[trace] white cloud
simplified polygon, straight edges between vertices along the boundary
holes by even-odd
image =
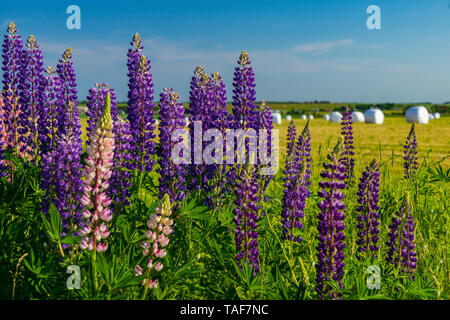
[[[304,44],[294,46],[293,49],[294,52],[303,53],[309,53],[324,54],[337,47],[352,45],[355,41],[352,39],[344,39],[340,40],[334,41],[319,42]]]

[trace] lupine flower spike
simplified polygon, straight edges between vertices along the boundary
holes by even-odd
[[[380,222],[378,201],[379,197],[379,183],[380,175],[378,162],[375,158],[362,174],[359,185],[358,198],[358,205],[357,210],[359,214],[358,217],[358,242],[358,252],[357,257],[358,259],[365,258],[377,257],[377,252],[379,248],[377,244],[379,239],[379,227]]]
[[[417,148],[417,144],[415,130],[415,124],[413,123],[411,127],[410,131],[404,146],[404,154],[403,158],[404,160],[405,178],[406,179],[412,178],[415,174],[418,168],[417,163],[417,158],[418,160],[417,153],[418,153]]]
[[[146,240],[142,242],[141,246],[143,249],[143,256],[148,257],[146,268],[145,277],[143,280],[142,285],[145,287],[143,299],[145,299],[148,289],[152,289],[157,287],[158,283],[151,274],[152,271],[160,272],[163,267],[162,260],[166,255],[166,251],[164,248],[169,244],[169,236],[172,232],[173,221],[170,217],[172,213],[170,197],[165,193],[155,209],[155,213],[152,214],[147,224],[148,229],[146,233]],[[138,264],[135,268],[136,276],[140,276],[143,274],[143,270]]]
[[[108,188],[111,175],[111,169],[114,152],[114,140],[112,119],[110,111],[110,96],[108,92],[106,97],[103,112],[90,144],[87,149],[86,165],[84,169],[84,193],[81,201],[85,208],[83,212],[84,225],[80,232],[83,236],[80,247],[85,250],[103,252],[107,250],[108,245],[103,241],[108,237],[109,233],[107,225],[112,218],[111,201],[106,192]]]
[[[347,106],[344,112],[343,111],[343,116],[341,122],[341,134],[344,138],[344,148],[342,158],[342,162],[346,168],[347,184],[351,182],[353,178],[354,164],[354,156],[353,133],[353,123],[352,118],[351,111]]]
[[[392,218],[389,228],[389,240],[387,241],[388,251],[386,260],[390,263],[392,263],[401,273],[410,274],[414,280],[414,270],[416,269],[417,255],[415,248],[415,238],[414,233],[415,229],[414,224],[414,220],[410,195],[409,193],[406,193],[404,200],[400,209]]]
[[[236,226],[235,232],[236,258],[238,265],[242,267],[243,264],[248,264],[249,268],[254,267],[255,275],[259,270],[259,255],[258,242],[257,223],[259,208],[258,204],[259,200],[258,195],[258,183],[256,179],[256,172],[253,166],[247,165],[242,171],[242,176],[236,187],[235,192],[236,196],[234,214],[234,222]]]
[[[340,161],[343,150],[343,140],[341,136],[332,152],[327,157],[330,162],[323,164],[324,169],[320,175],[323,179],[319,184],[321,189],[317,195],[322,198],[318,205],[320,212],[318,218],[318,235],[317,257],[318,261],[316,265],[316,291],[321,299],[331,298],[332,299],[337,299],[341,296],[344,261],[345,236],[343,232],[345,228],[343,211],[345,207],[343,200],[345,195],[341,192],[346,186],[346,168]],[[336,281],[340,289],[336,291],[326,281]]]

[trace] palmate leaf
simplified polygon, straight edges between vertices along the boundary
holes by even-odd
[[[121,289],[137,285],[141,282],[142,278],[140,277],[135,277],[131,267],[119,262],[119,261],[115,255],[112,256],[110,261],[102,254],[98,254],[97,258],[95,263],[98,270],[103,281],[110,291]]]
[[[61,239],[62,223],[60,214],[54,205],[52,203],[46,217],[41,211],[42,224],[43,222],[45,232],[51,241],[55,243],[60,243]]]

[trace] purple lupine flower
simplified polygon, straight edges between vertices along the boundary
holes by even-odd
[[[25,143],[25,137],[19,135],[20,119],[19,92],[19,76],[22,60],[22,47],[23,43],[14,23],[11,22],[8,27],[7,33],[4,37],[3,48],[3,65],[2,69],[3,73],[3,87],[2,94],[4,106],[4,117],[3,121],[5,126],[4,130],[8,133],[7,140],[7,147],[17,147],[20,142]]]
[[[404,174],[405,179],[412,178],[415,174],[418,168],[417,163],[418,158],[417,155],[418,151],[417,148],[417,144],[415,130],[415,124],[413,123],[412,125],[404,146],[404,155],[403,157],[404,161],[403,165],[405,170],[405,176]]]
[[[6,175],[5,169],[4,156],[4,138],[3,119],[3,111],[2,113],[3,102],[1,98],[0,99],[0,178]]]
[[[352,118],[351,111],[348,107],[346,107],[342,117],[341,124],[341,134],[344,138],[344,148],[342,158],[342,162],[346,168],[347,182],[348,183],[352,182],[354,167],[354,156],[353,133],[353,122]]]
[[[226,131],[229,127],[231,115],[229,113],[226,101],[226,91],[222,76],[217,71],[211,74],[211,108],[209,112],[210,116],[210,127],[218,130],[222,133],[223,145],[223,155],[226,155]],[[231,191],[230,185],[227,182],[227,164],[222,162],[221,164],[208,164],[206,167],[208,181],[207,188],[207,204],[214,208],[218,208],[222,204],[223,198],[227,192]]]
[[[87,130],[88,146],[91,141],[91,136],[95,133],[98,123],[98,122],[101,117],[105,100],[107,93],[110,93],[111,107],[110,105],[111,114],[113,121],[113,127],[117,119],[117,104],[116,95],[113,88],[109,88],[109,84],[101,83],[95,83],[95,86],[89,90],[89,94],[87,97],[87,110],[86,114],[88,117],[88,125]]]
[[[272,115],[271,109],[265,100],[261,100],[261,102],[258,106],[258,111],[260,114],[260,121],[259,130],[265,130],[267,139],[266,142],[266,146],[258,145],[259,151],[260,156],[257,163],[261,166],[272,165],[272,152],[275,152],[272,149],[272,132],[273,128]],[[266,190],[269,184],[273,177],[273,175],[261,175],[261,184],[260,193],[263,194]],[[267,156],[268,163],[263,163],[261,155],[266,154],[263,156]],[[261,135],[261,131],[257,134]],[[258,137],[261,140],[262,136]],[[266,152],[262,150],[268,150]],[[259,144],[261,141],[258,141]]]
[[[59,131],[59,126],[58,122],[61,117],[60,115],[65,111],[62,110],[63,102],[63,92],[60,79],[56,72],[52,67],[48,67],[44,72],[48,75],[41,80],[39,89],[40,97],[40,104],[38,125],[40,146],[41,155],[46,153],[56,148],[56,144],[61,134]]]
[[[251,267],[254,267],[255,275],[259,270],[259,257],[258,240],[257,225],[258,213],[260,208],[258,204],[259,202],[258,191],[259,187],[256,177],[256,172],[254,166],[247,166],[242,171],[242,176],[235,189],[235,194],[236,196],[233,222],[235,223],[236,227],[235,231],[236,257],[237,263],[241,268],[243,264],[247,264]]]
[[[112,169],[114,153],[114,142],[113,123],[110,108],[111,102],[109,93],[106,94],[103,112],[93,133],[92,131],[91,142],[87,149],[87,153],[86,164],[84,170],[84,175],[85,179],[83,188],[84,192],[81,201],[85,208],[82,215],[84,219],[84,226],[79,230],[83,237],[80,244],[80,248],[84,250],[103,252],[107,250],[108,246],[102,239],[106,239],[109,234],[107,225],[112,218],[112,210],[109,208],[112,202],[106,192],[109,187],[109,181],[112,173]]]
[[[417,261],[417,254],[415,249],[414,222],[411,203],[410,194],[407,192],[400,209],[392,218],[389,228],[389,238],[387,242],[388,249],[386,261],[391,263],[402,273],[406,273],[411,275],[413,279]]]
[[[72,56],[72,48],[68,48],[63,54],[57,66],[57,73],[61,81],[62,91],[62,103],[61,110],[58,121],[59,128],[59,132],[67,136],[71,136],[74,140],[75,146],[79,148],[79,153],[81,154],[82,147],[80,115],[79,114],[78,105],[76,75],[73,67]]]
[[[130,126],[129,122],[119,117],[114,126],[113,130],[115,137],[115,146],[113,163],[112,174],[110,181],[109,195],[115,204],[115,213],[118,215],[122,207],[128,204],[131,193],[130,186],[131,188],[132,166],[132,157],[131,153],[132,147],[132,139]]]
[[[180,136],[178,141],[172,141],[172,134],[176,131],[185,131],[184,110],[184,106],[179,100],[179,94],[170,89],[165,89],[160,95],[160,110],[159,139],[161,147],[161,152],[158,158],[160,181],[159,188],[161,198],[166,192],[169,196],[172,204],[176,203],[176,207],[185,198],[186,192],[185,184],[186,164],[176,164],[172,158],[172,151],[175,144],[186,142],[184,137]],[[185,157],[182,150],[179,155],[181,159]]]
[[[233,81],[233,95],[232,110],[234,117],[234,128],[241,128],[244,130],[250,128],[257,130],[259,129],[259,117],[256,104],[255,92],[255,81],[253,69],[250,65],[251,62],[246,51],[242,51],[238,61],[238,65],[235,69]]]
[[[343,232],[345,228],[343,211],[345,207],[343,201],[344,195],[342,191],[346,186],[346,168],[340,161],[342,154],[342,138],[341,136],[333,150],[328,156],[329,163],[323,163],[324,170],[319,175],[325,180],[319,181],[320,190],[317,195],[322,198],[318,205],[320,212],[318,216],[318,236],[317,257],[318,261],[316,265],[316,291],[321,299],[328,298],[336,299],[341,296],[344,261],[344,245],[345,236]],[[335,280],[340,288],[337,292],[325,282]]]
[[[141,184],[144,171],[151,172],[154,165],[153,155],[155,154],[155,124],[154,113],[155,105],[153,101],[153,92],[154,94],[152,75],[150,72],[150,62],[142,53],[143,46],[139,35],[136,33],[131,44],[134,47],[128,50],[128,74],[129,80],[128,85],[129,89],[128,96],[128,119],[130,123],[133,141],[133,158],[135,162],[135,169],[139,171],[139,187]]]
[[[41,83],[44,79],[43,70],[43,56],[34,36],[30,35],[26,44],[26,51],[24,48],[22,55],[22,63],[19,75],[19,101],[21,112],[19,132],[25,137],[28,147],[33,151],[31,156],[36,162],[39,152],[40,145],[39,134],[39,118],[43,108],[41,96]]]
[[[287,136],[287,154],[288,156],[292,154],[294,152],[295,142],[297,138],[296,129],[296,127],[294,121],[292,120],[289,125],[288,127]]]
[[[355,210],[359,211],[357,228],[359,229],[358,234],[359,239],[357,240],[358,248],[357,259],[366,258],[377,257],[376,252],[379,248],[377,244],[379,239],[378,235],[379,231],[380,217],[378,212],[379,208],[378,204],[379,194],[379,183],[380,175],[378,162],[375,158],[362,174],[359,185],[358,198],[359,207]]]
[[[208,182],[208,178],[206,175],[206,165],[202,164],[203,159],[203,155],[201,146],[193,141],[203,138],[200,136],[195,136],[194,121],[201,121],[202,125],[202,133],[211,128],[211,122],[213,99],[212,101],[213,96],[210,76],[205,73],[202,66],[198,66],[195,71],[190,84],[190,101],[188,110],[189,130],[191,137],[191,155],[192,163],[189,167],[190,180],[188,181],[190,189],[198,192],[201,190],[208,192],[210,190],[204,190]]]
[[[81,180],[82,176],[79,148],[79,144],[73,137],[73,132],[70,136],[62,135],[58,140],[55,149],[42,155],[41,185],[42,189],[46,191],[46,196],[42,207],[43,212],[47,212],[50,203],[53,202],[61,215],[63,227],[63,235],[76,231],[81,222],[81,211],[82,207],[80,202],[82,191],[82,184]]]
[[[311,148],[310,143],[310,129],[308,120],[302,133],[299,137],[296,145],[291,148],[291,153],[288,157],[286,168],[284,183],[284,188],[283,206],[281,215],[282,219],[282,239],[293,241],[300,243],[302,240],[301,236],[295,234],[295,229],[299,230],[303,228],[303,224],[301,220],[304,216],[304,210],[306,203],[306,199],[311,196],[308,188],[310,184],[310,165],[311,159],[310,152]],[[293,132],[292,127],[295,131],[295,126],[291,127],[291,137]]]

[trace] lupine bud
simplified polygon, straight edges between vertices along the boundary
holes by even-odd
[[[348,107],[346,107],[342,117],[341,124],[341,134],[344,138],[344,147],[341,161],[344,165],[346,169],[347,180],[346,178],[347,183],[351,182],[353,178],[354,164],[354,156],[353,133],[353,128],[352,126],[353,122],[352,118],[351,111]]]
[[[404,161],[403,165],[405,170],[405,179],[412,178],[415,174],[418,168],[417,163],[418,158],[417,155],[418,151],[417,150],[417,144],[415,130],[415,124],[413,123],[412,125],[404,146],[404,155],[403,157]]]

